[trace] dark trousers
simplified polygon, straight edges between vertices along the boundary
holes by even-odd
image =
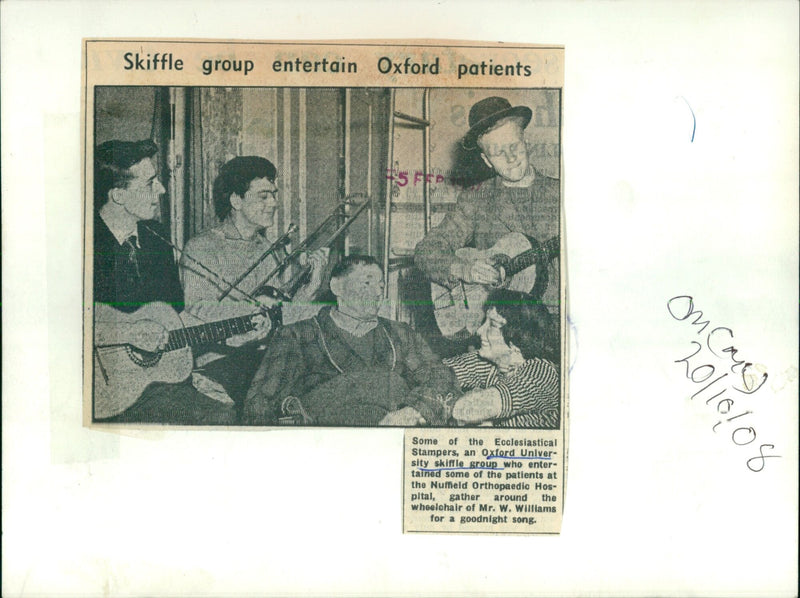
[[[157,423],[177,425],[234,425],[238,423],[237,411],[233,405],[225,404],[203,395],[194,388],[189,380],[179,384],[154,383],[147,387],[134,404],[119,415],[98,421],[118,423]]]

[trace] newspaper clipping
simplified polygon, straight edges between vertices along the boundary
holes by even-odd
[[[84,422],[88,426],[119,429],[156,426],[209,427],[402,427],[404,532],[553,534],[560,532],[567,464],[566,301],[561,148],[564,48],[555,46],[428,41],[299,42],[99,39],[83,41],[84,291]]]

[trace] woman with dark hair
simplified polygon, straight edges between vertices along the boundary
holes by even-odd
[[[546,309],[529,294],[500,289],[492,292],[486,304],[486,317],[478,332],[481,343],[479,350],[443,360],[454,372],[465,394],[454,403],[452,417],[459,422],[468,424],[492,422],[494,426],[555,429],[560,425],[560,383],[557,365],[558,343],[545,332],[551,330]]]

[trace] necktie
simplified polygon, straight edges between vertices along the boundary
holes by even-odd
[[[131,267],[131,271],[135,274],[136,278],[140,277],[139,265],[138,260],[137,251],[136,236],[132,235],[125,241],[124,246],[127,250],[127,257]]]

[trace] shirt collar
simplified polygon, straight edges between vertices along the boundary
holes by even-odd
[[[246,240],[242,236],[231,217],[227,217],[224,221],[221,227],[221,231],[226,238],[232,240]],[[262,229],[257,230],[252,240],[266,241],[266,231],[263,227]]]
[[[534,184],[541,175],[539,173],[536,169],[532,167],[531,171],[532,177],[530,182],[526,186],[522,186],[508,185],[504,183],[502,178],[498,174],[495,178],[496,180],[496,184],[499,188],[512,190],[517,189],[527,189],[533,186]]]
[[[360,319],[341,312],[335,307],[330,310],[330,317],[338,327],[357,337],[362,337],[372,330],[376,328],[378,324],[377,316],[367,320]]]
[[[108,221],[104,216],[103,212],[101,210],[100,217],[115,238],[119,245],[123,245],[130,237],[134,237],[134,241],[137,247],[139,247],[138,232],[138,226],[135,224],[133,230],[123,230],[119,227],[114,225],[114,223]]]

